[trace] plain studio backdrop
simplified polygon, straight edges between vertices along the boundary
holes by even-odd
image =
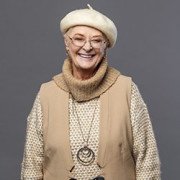
[[[109,64],[128,76],[132,76],[134,81],[138,86],[143,97],[148,107],[156,138],[160,154],[162,175],[162,180],[179,180],[180,163],[180,121],[179,117],[180,105],[180,60],[180,0],[113,0],[109,1],[101,0],[51,0],[0,0],[0,116],[0,180],[16,180],[20,179],[20,170],[24,146],[27,118],[41,83],[49,81],[56,74],[60,73],[63,61],[66,56],[62,37],[59,31],[59,21],[69,12],[75,9],[86,8],[88,2],[95,9],[105,14],[113,20],[117,26],[118,30],[118,39],[114,48],[108,51]]]

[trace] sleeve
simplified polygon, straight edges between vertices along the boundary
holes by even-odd
[[[43,161],[43,134],[42,121],[43,117],[41,107],[40,101],[40,97],[39,93],[38,93],[33,104],[33,106],[30,113],[27,118],[27,122],[26,137],[24,150],[23,159],[21,165],[21,180],[42,180],[43,178],[43,173],[42,169]]]
[[[136,179],[139,180],[159,180],[161,179],[160,174],[160,161],[156,142],[152,126],[147,107],[145,103],[142,98],[137,86],[133,81],[132,83],[132,87],[131,106],[131,118],[133,137],[133,153],[135,161],[136,169]]]

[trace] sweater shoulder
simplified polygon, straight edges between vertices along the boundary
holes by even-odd
[[[45,91],[52,90],[50,89],[55,88],[55,84],[53,80],[51,80],[46,82],[45,82],[41,84],[40,88],[40,92]]]
[[[110,66],[109,69],[111,69],[112,72],[112,70],[119,73],[119,75],[117,79],[118,80],[131,80],[132,78],[133,77],[123,74],[122,72],[115,68]]]
[[[131,76],[123,75],[125,74],[120,74],[118,78],[119,82],[120,80],[124,81],[126,81],[129,82],[127,81],[131,82],[132,81],[132,77]]]
[[[124,93],[124,97],[125,95],[128,102],[130,108],[131,99],[132,83],[133,83],[132,78],[133,77],[122,74],[119,74],[119,75],[113,87],[112,88],[112,89],[114,93],[114,94],[122,92]]]
[[[128,76],[123,74],[119,74],[118,79],[117,77],[116,83],[117,85],[122,87],[122,85],[125,87],[129,88],[130,90],[133,82],[133,81],[131,76]]]
[[[39,94],[41,98],[44,97],[48,97],[55,93],[60,91],[61,90],[57,85],[54,80],[55,79],[51,79],[50,81],[45,82],[40,85],[40,87]]]

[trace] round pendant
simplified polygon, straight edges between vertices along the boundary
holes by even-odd
[[[79,162],[80,163],[85,166],[87,166],[93,163],[95,159],[95,155],[93,151],[89,148],[86,146],[84,146],[84,147],[78,150],[77,155],[77,159]]]

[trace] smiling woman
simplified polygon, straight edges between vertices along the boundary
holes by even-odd
[[[117,30],[115,24],[106,16],[88,6],[90,8],[72,11],[63,18],[60,23],[60,28],[63,35],[66,49],[67,57],[64,62],[61,72],[53,77],[51,81],[42,84],[36,98],[31,111],[28,117],[27,132],[21,175],[21,180],[64,180],[68,179],[75,180],[104,180],[145,180],[149,179],[156,180],[160,180],[160,163],[155,139],[147,107],[141,96],[136,84],[132,80],[132,78],[124,75],[114,68],[108,66],[108,59],[106,53],[107,49],[114,46],[117,38]]]
[[[98,64],[105,58],[107,45],[107,41],[105,41],[105,37],[102,32],[98,30],[91,27],[80,25],[82,26],[77,26],[70,28],[66,34],[64,35],[65,41],[66,49],[70,58],[72,62],[73,76],[79,79],[88,79],[93,76],[97,69]]]

